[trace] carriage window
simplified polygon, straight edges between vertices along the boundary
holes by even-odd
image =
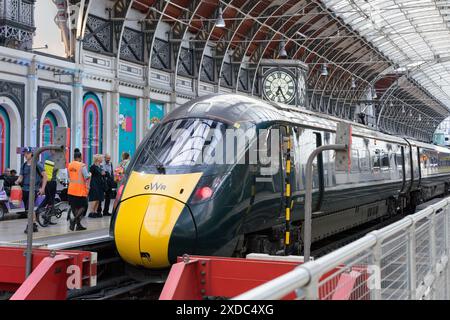
[[[352,149],[351,156],[351,172],[359,172],[359,154],[358,150],[354,149]]]
[[[390,166],[389,158],[389,154],[382,151],[381,152],[381,157],[380,155],[381,163],[381,167],[385,168],[389,168]]]
[[[403,166],[403,160],[401,152],[401,150],[399,150],[395,155],[395,163],[398,168],[399,166],[399,168]]]
[[[380,160],[380,153],[381,153],[379,149],[376,149],[374,152],[373,157],[372,168],[380,168],[381,161]]]

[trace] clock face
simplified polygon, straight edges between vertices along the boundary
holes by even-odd
[[[263,92],[267,99],[274,101],[288,104],[294,99],[296,92],[296,86],[294,78],[291,74],[281,70],[277,70],[269,73],[265,78],[263,82]]]

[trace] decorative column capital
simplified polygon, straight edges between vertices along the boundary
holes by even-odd
[[[34,55],[31,61],[29,66],[28,67],[28,76],[35,77],[37,76],[38,68],[37,60],[36,59],[36,55]]]
[[[75,85],[81,85],[83,80],[83,71],[79,69],[77,70],[76,70],[73,76],[73,80]]]

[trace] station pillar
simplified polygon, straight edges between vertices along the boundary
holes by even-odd
[[[82,71],[77,71],[74,76],[73,87],[73,100],[72,105],[73,105],[71,118],[72,117],[71,143],[71,156],[73,153],[73,151],[76,147],[83,151],[82,130],[82,125],[83,103],[83,96],[82,75]]]
[[[34,56],[28,68],[26,94],[25,112],[24,113],[25,117],[24,122],[25,125],[24,130],[24,142],[25,146],[30,146],[34,147],[37,146],[37,128],[38,124],[37,113],[37,103],[38,81],[38,69],[37,65],[36,56]]]
[[[120,99],[119,84],[118,79],[116,83],[115,83],[113,92],[111,94],[111,120],[110,118],[112,131],[111,148],[111,158],[113,163],[118,164],[121,160],[121,155],[119,155],[119,113]]]

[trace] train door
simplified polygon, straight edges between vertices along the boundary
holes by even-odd
[[[416,190],[420,187],[421,177],[419,159],[419,149],[416,145],[412,144],[411,145],[411,149],[412,179],[413,181],[412,186],[412,190]]]
[[[407,153],[406,150],[406,146],[400,146],[400,144],[395,155],[395,161],[399,174],[399,178],[402,179],[402,186],[400,190],[400,194],[403,194],[409,189],[410,185],[410,178],[408,175],[409,170],[407,170],[407,164],[406,157]]]
[[[291,152],[291,191],[292,197],[291,206],[292,220],[303,219],[303,213],[304,193],[306,173],[306,163],[309,156],[315,149],[323,144],[329,144],[331,140],[330,133],[326,132],[313,130],[300,127],[296,127],[291,130],[292,147]],[[320,211],[324,196],[325,186],[329,183],[330,188],[334,180],[333,162],[334,156],[331,150],[330,152],[324,152],[324,155],[320,154],[313,162],[313,212]]]
[[[413,178],[411,162],[411,148],[409,144],[403,147],[402,146],[403,151],[404,169],[405,182],[404,193],[407,193],[406,194],[410,192],[412,188]]]
[[[282,198],[284,190],[284,177],[282,163],[282,143],[283,139],[286,135],[286,126],[274,125],[269,128],[259,129],[257,134],[258,138],[255,141],[258,161],[252,170],[252,179],[253,183],[250,187],[251,191],[250,209],[244,223],[244,229],[246,233],[260,230],[268,228],[274,225],[280,218],[283,205]]]

